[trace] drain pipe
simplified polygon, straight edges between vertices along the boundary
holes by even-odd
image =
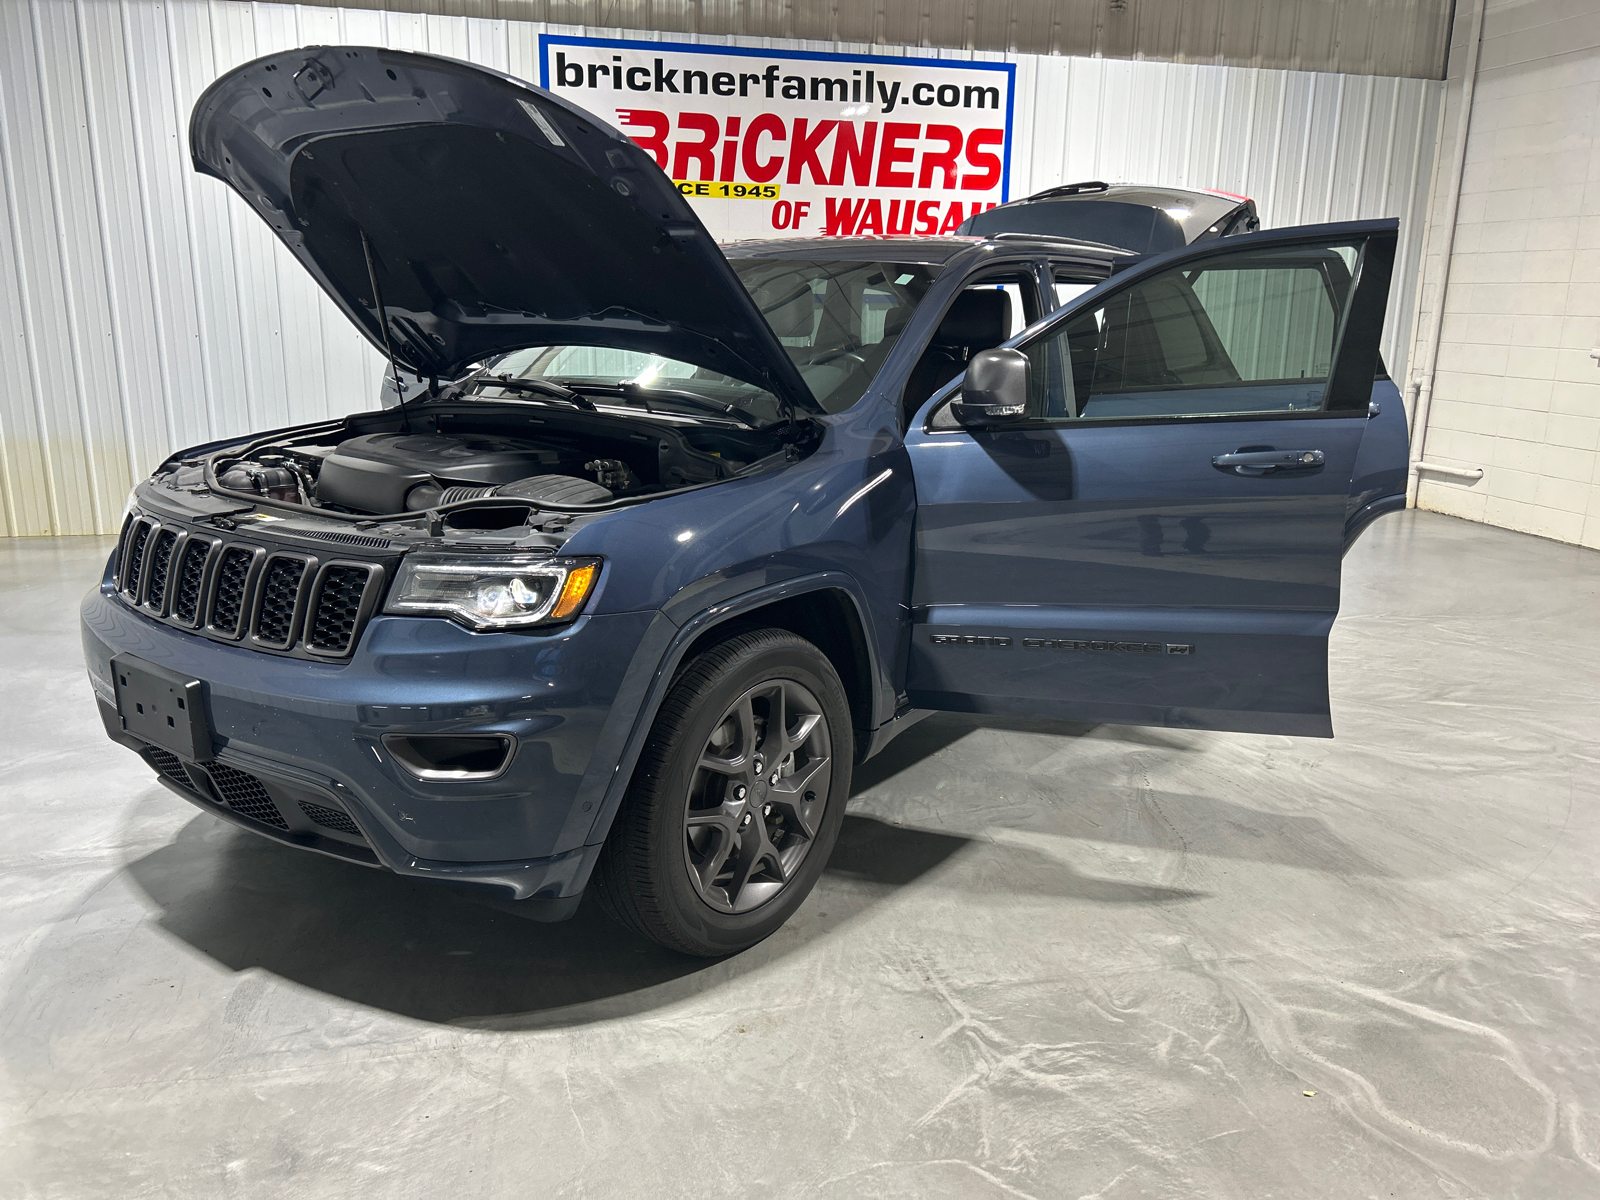
[[[1453,165],[1444,218],[1444,235],[1438,285],[1429,323],[1422,369],[1413,382],[1416,392],[1412,421],[1411,459],[1408,471],[1406,507],[1415,507],[1419,481],[1419,467],[1423,462],[1448,283],[1450,275],[1474,93],[1480,58],[1486,0],[1475,0],[1466,67],[1459,105]]]

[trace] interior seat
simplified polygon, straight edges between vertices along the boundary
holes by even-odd
[[[964,370],[973,354],[999,345],[1011,335],[1011,301],[1008,293],[998,287],[980,287],[962,291],[945,315],[922,356],[910,374],[903,396],[905,418],[908,422],[932,394]]]

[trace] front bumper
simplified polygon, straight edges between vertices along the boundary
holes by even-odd
[[[81,609],[85,658],[110,736],[142,754],[168,787],[209,812],[282,842],[408,875],[491,886],[516,898],[576,902],[600,848],[588,842],[597,800],[615,771],[594,749],[616,742],[619,692],[652,617],[647,613],[592,615],[551,633],[473,634],[446,620],[379,616],[369,623],[349,663],[328,664],[269,655],[196,637],[138,614],[102,586],[86,597]],[[216,765],[167,763],[120,729],[109,661],[120,652],[205,682]],[[510,766],[495,780],[427,783],[409,774],[382,746],[384,733],[508,733],[517,743]]]

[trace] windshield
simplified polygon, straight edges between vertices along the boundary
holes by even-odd
[[[903,331],[938,271],[938,266],[870,261],[822,261],[751,257],[730,261],[822,408],[831,414],[847,409],[860,398]],[[779,399],[762,388],[698,366],[655,354],[604,347],[568,346],[527,347],[492,360],[474,382],[480,390],[509,394],[511,381],[543,380],[605,404],[619,400],[636,406],[688,414],[724,415],[761,425],[781,418]]]

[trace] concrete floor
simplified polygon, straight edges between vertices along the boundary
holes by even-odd
[[[620,933],[590,910],[566,926],[544,927],[446,891],[279,847],[189,809],[100,732],[79,656],[74,609],[110,546],[104,539],[0,541],[0,763],[0,1123],[0,1196],[603,1197],[1569,1197],[1600,1194],[1600,820],[1600,554],[1425,513],[1384,518],[1347,560],[1345,612],[1333,637],[1334,742],[1108,727],[1050,728],[936,716],[864,768],[835,867],[793,922],[761,947],[716,965],[676,958]]]

